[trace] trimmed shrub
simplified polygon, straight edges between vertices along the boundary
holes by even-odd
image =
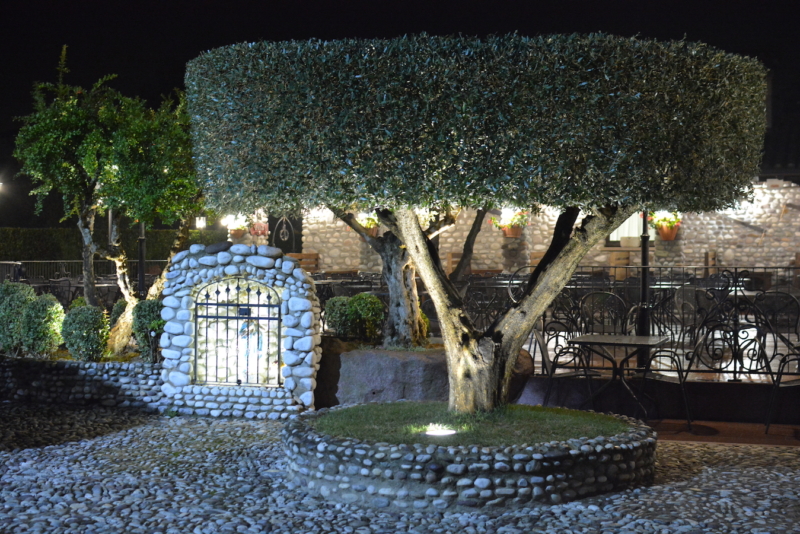
[[[328,299],[325,305],[325,323],[327,328],[335,332],[338,337],[349,337],[351,329],[347,313],[349,297],[343,296],[338,296]]]
[[[26,284],[4,281],[0,286],[0,332],[0,348],[7,354],[16,353],[21,346],[21,310],[30,302],[36,298],[34,289]]]
[[[124,299],[120,299],[115,302],[112,309],[110,316],[109,323],[112,328],[116,323],[119,318],[124,312],[127,307],[127,303]]]
[[[134,308],[133,313],[133,323],[132,327],[134,336],[139,346],[141,358],[146,362],[154,363],[156,358],[156,353],[157,342],[163,332],[163,327],[165,323],[161,318],[160,314],[162,306],[160,300],[144,300],[138,302]]]
[[[72,301],[69,306],[69,310],[72,310],[78,307],[83,307],[88,305],[87,301],[86,301],[85,297],[81,296],[79,296]]]
[[[109,323],[107,315],[103,309],[98,307],[85,305],[76,307],[72,307],[66,315],[61,330],[62,336],[67,347],[75,360],[96,362],[100,360],[105,350],[109,335]]]
[[[63,307],[53,295],[45,294],[37,297],[26,305],[22,311],[21,322],[21,333],[22,349],[27,355],[35,357],[44,357],[56,351],[63,342],[61,330],[65,315]]]
[[[385,315],[384,304],[377,296],[367,293],[360,293],[350,298],[347,304],[347,312],[348,320],[352,326],[353,333],[359,339],[370,341],[375,341],[379,339]]]

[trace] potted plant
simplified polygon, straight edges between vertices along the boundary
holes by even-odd
[[[657,211],[659,212],[649,212],[648,221],[649,226],[656,229],[661,239],[665,241],[671,241],[675,239],[681,222],[681,215],[677,212]]]
[[[376,237],[378,233],[379,226],[379,222],[375,213],[371,214],[361,213],[357,218],[357,222],[363,227],[367,230],[367,234],[372,237]]]
[[[503,231],[504,237],[515,238],[521,237],[523,227],[529,224],[529,211],[520,211],[514,212],[511,210],[503,209],[500,218],[494,217],[490,217],[489,223]]]
[[[230,236],[235,239],[240,239],[244,237],[248,230],[248,224],[246,218],[240,215],[226,215],[221,221],[222,224],[228,228]]]

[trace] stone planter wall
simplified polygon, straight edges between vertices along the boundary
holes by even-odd
[[[287,423],[281,434],[288,460],[288,476],[294,484],[313,494],[329,500],[388,510],[430,510],[455,511],[479,508],[518,507],[536,503],[558,503],[623,489],[652,481],[654,476],[656,440],[655,432],[640,422],[624,417],[619,417],[633,425],[632,431],[607,438],[553,442],[526,447],[519,446],[499,447],[370,444],[354,440],[334,438],[316,433],[307,424],[308,418],[323,415],[327,410],[303,414]]]
[[[740,204],[738,208],[722,212],[685,214],[676,241],[669,242],[658,239],[651,241],[655,266],[703,266],[706,251],[716,251],[719,266],[758,266],[773,267],[788,266],[800,249],[800,230],[796,223],[800,213],[795,206],[800,206],[800,186],[786,182],[769,182],[755,185],[753,201]],[[524,229],[522,238],[504,238],[501,231],[484,222],[475,244],[472,269],[500,269],[510,272],[527,263],[528,253],[546,251],[559,212],[546,206],[540,213],[531,217],[530,225]],[[378,272],[381,264],[378,256],[352,232],[345,231],[345,225],[328,213],[328,217],[321,215],[304,224],[304,252],[320,252],[323,270],[354,269]],[[440,256],[445,262],[448,252],[460,252],[475,215],[473,210],[463,210],[457,220],[456,226],[440,234]],[[580,264],[586,266],[608,266],[610,252],[601,244],[591,250]],[[639,264],[638,254],[631,254],[631,265]]]
[[[160,376],[162,369],[160,364],[128,363],[98,363],[67,361],[50,361],[4,358],[0,357],[0,399],[51,404],[86,405],[97,404],[107,406],[139,408],[155,411],[159,409],[164,410],[168,407],[168,402],[161,390],[162,381]]]

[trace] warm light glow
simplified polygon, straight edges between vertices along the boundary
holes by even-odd
[[[206,217],[196,217],[196,228],[198,229],[202,229],[206,228]]]
[[[426,435],[435,436],[444,436],[456,434],[456,430],[453,429],[444,425],[443,425],[433,423],[428,425],[427,429],[425,432]]]
[[[227,215],[221,219],[221,224],[230,230],[231,229],[246,228],[247,224],[246,218],[240,214],[234,215]]]

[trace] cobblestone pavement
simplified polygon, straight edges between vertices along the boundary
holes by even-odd
[[[560,505],[531,507],[491,516],[480,513],[386,513],[316,500],[284,483],[282,450],[278,438],[281,422],[156,416],[101,408],[75,409],[1,403],[0,408],[0,533],[143,533],[154,534],[291,532],[296,533],[459,533],[765,533],[800,531],[800,448],[665,442],[659,442],[657,479],[652,486]]]

